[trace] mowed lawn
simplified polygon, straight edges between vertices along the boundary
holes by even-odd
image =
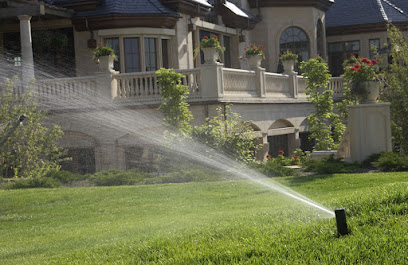
[[[346,207],[351,233],[344,237],[337,237],[334,218],[326,218],[324,213],[304,205],[268,189],[244,180],[196,183],[186,183],[159,185],[14,190],[0,190],[0,264],[229,264],[408,264],[408,173],[375,173],[371,174],[346,174],[277,178],[276,180],[329,208]]]

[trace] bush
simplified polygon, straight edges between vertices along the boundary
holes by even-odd
[[[382,171],[408,171],[408,157],[399,155],[399,154],[391,152],[385,152],[380,154],[378,159],[374,162],[372,162],[372,165],[378,169]]]
[[[145,184],[158,183],[175,183],[194,182],[217,181],[223,180],[229,177],[221,172],[215,170],[209,169],[193,169],[191,170],[184,170],[186,171],[168,173],[168,174],[145,181]]]
[[[46,174],[46,178],[47,177],[60,181],[60,182],[65,184],[70,183],[74,181],[78,181],[87,179],[88,177],[87,175],[83,175],[78,173],[75,173],[67,171],[63,171],[51,170]]]
[[[346,163],[340,159],[336,159],[332,154],[330,157],[321,159],[322,160],[317,160],[311,159],[306,162],[306,166],[305,170],[309,172],[314,172],[318,174],[324,174],[347,173],[351,173],[355,171],[359,168],[359,166],[355,164]]]
[[[54,179],[47,177],[37,177],[35,178],[29,178],[19,179],[15,181],[11,181],[3,186],[4,189],[17,189],[36,188],[55,188],[60,186],[61,182],[55,179]]]
[[[295,176],[299,175],[298,171],[292,168],[287,167],[277,162],[273,159],[269,159],[266,163],[260,164],[253,163],[253,167],[265,175],[269,177],[294,176]]]
[[[150,176],[149,174],[145,173],[135,170],[109,170],[100,172],[94,174],[89,177],[89,181],[93,184],[97,186],[111,186],[128,185],[141,184],[145,178]]]

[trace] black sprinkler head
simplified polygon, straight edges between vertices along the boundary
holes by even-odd
[[[27,114],[22,114],[19,118],[20,123],[21,122],[25,120],[27,116],[25,115]]]
[[[337,224],[338,235],[341,236],[347,235],[349,233],[347,225],[345,210],[344,208],[338,208],[340,209],[335,209],[336,222]]]

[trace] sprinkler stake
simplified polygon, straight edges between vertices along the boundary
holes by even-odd
[[[335,213],[337,226],[338,235],[341,236],[347,235],[349,233],[347,225],[345,210],[344,208],[338,208],[340,209],[335,209]]]

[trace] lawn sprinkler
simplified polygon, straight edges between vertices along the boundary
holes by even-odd
[[[14,124],[12,126],[5,135],[0,141],[0,147],[5,143],[10,136],[24,120],[27,116],[24,114],[22,114],[22,115],[4,124],[1,124],[0,127],[0,133],[2,133],[5,128],[10,124]]]
[[[344,208],[337,208],[339,209],[335,209],[335,214],[337,226],[338,235],[341,236],[347,235],[349,233],[347,225],[345,210]]]

